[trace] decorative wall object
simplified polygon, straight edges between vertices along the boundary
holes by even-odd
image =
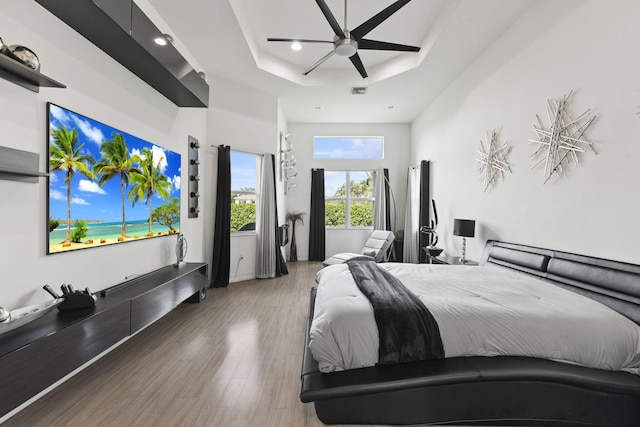
[[[285,134],[280,131],[280,180],[284,182],[284,189],[285,195],[292,188],[296,186],[294,179],[297,175],[296,162],[295,156],[293,154],[293,146],[289,141],[290,134]]]
[[[37,56],[32,50],[27,47],[19,45],[12,45],[8,47],[12,58],[27,66],[35,71],[40,71],[40,64],[39,60]]]
[[[553,176],[559,177],[563,173],[566,166],[572,160],[578,166],[578,153],[584,153],[587,146],[596,154],[591,142],[583,138],[597,116],[592,116],[589,109],[575,119],[573,119],[567,110],[569,100],[573,92],[561,98],[548,100],[547,112],[549,123],[546,127],[537,114],[538,124],[531,129],[536,135],[537,139],[532,139],[528,141],[539,144],[538,148],[531,156],[534,162],[532,169],[544,164],[545,184]]]
[[[9,49],[7,45],[5,45],[1,37],[0,38],[0,54],[7,55],[9,54]]]
[[[480,163],[479,174],[479,179],[483,181],[484,191],[496,186],[500,178],[503,178],[506,172],[512,172],[507,160],[507,158],[511,150],[510,143],[501,144],[498,140],[499,129],[495,129],[487,132],[487,141],[486,146],[481,139],[480,144],[480,149],[476,152],[481,156],[475,160]]]
[[[5,45],[1,37],[0,38],[0,54],[5,55],[14,60],[19,62],[35,71],[39,71],[40,67],[40,63],[38,58],[36,54],[30,49],[24,46],[18,45]]]
[[[434,218],[430,222],[430,226],[420,226],[420,232],[427,235],[427,241],[428,245],[423,249],[431,256],[438,256],[443,252],[443,248],[436,247],[439,240],[439,238],[436,232],[436,229],[438,225],[438,218],[435,200],[432,199],[433,214]]]
[[[189,179],[188,188],[189,192],[188,207],[189,207],[188,214],[188,218],[197,218],[200,211],[198,204],[200,195],[198,188],[198,184],[200,179],[199,172],[199,163],[200,165],[198,149],[199,149],[200,145],[197,139],[189,135],[188,138],[188,155],[189,163],[188,167],[189,175]]]

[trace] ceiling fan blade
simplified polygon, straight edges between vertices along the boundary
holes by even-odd
[[[328,53],[306,70],[303,73],[303,75],[308,75],[308,74],[319,66],[332,56],[335,52],[333,50]]]
[[[320,8],[333,30],[335,34],[341,38],[345,38],[345,34],[324,0],[316,0],[316,2]]]
[[[388,18],[405,5],[412,0],[398,0],[368,20],[351,31],[351,36],[357,40],[359,40]]]
[[[333,43],[333,41],[321,40],[302,39],[282,38],[267,38],[268,43],[269,42],[290,42],[311,43]]]
[[[362,39],[358,41],[358,49],[379,50],[401,51],[414,52],[420,52],[420,47],[406,45],[387,42],[366,39]]]
[[[368,75],[360,58],[357,52],[349,58],[362,77],[362,78],[366,78],[369,76]]]

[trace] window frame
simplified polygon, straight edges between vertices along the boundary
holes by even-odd
[[[367,197],[355,197],[351,196],[351,173],[360,173],[371,174],[373,178],[373,185],[375,188],[376,170],[328,170],[325,172],[332,172],[345,173],[345,197],[337,197],[333,196],[327,197],[325,193],[325,228],[331,230],[336,230],[349,229],[356,230],[373,229],[373,218],[372,220],[372,224],[368,226],[357,226],[351,225],[351,209],[352,201],[370,201],[372,204],[372,214],[375,210],[375,192],[373,187],[371,191],[371,196]],[[326,204],[330,201],[345,202],[345,226],[327,225],[326,222]],[[326,176],[325,178],[325,188],[326,186]]]

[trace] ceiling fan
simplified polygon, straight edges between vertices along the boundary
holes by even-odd
[[[327,43],[333,43],[333,49],[302,73],[307,75],[335,54],[344,57],[348,57],[363,78],[369,77],[358,54],[358,49],[371,50],[382,50],[412,52],[420,52],[420,47],[373,40],[362,38],[412,0],[398,0],[357,27],[350,31],[346,29],[347,25],[347,0],[345,0],[344,15],[344,30],[340,26],[324,0],[315,0],[335,33],[332,41],[284,38],[267,38],[269,42]]]

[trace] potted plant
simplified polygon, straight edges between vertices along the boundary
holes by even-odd
[[[304,212],[295,211],[287,213],[286,218],[287,222],[292,222],[292,233],[290,245],[290,250],[289,261],[293,262],[297,262],[297,250],[295,236],[295,226],[298,221],[303,222],[303,218]]]

